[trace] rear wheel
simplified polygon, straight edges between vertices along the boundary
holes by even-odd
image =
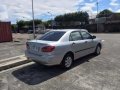
[[[99,55],[101,52],[101,48],[99,44],[96,48],[95,53],[95,55]]]
[[[73,56],[70,54],[66,54],[68,55],[64,55],[66,56],[64,57],[62,62],[61,65],[63,68],[68,69],[72,66],[73,62]]]

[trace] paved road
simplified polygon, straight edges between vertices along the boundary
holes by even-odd
[[[16,56],[23,55],[26,47],[25,44],[25,42],[7,42],[5,43],[0,43],[0,60],[12,57]]]
[[[28,41],[28,39],[31,39],[33,35],[29,34],[13,34],[13,41],[16,41],[14,42],[10,42],[0,43],[0,60],[8,58],[17,56],[22,55],[23,55],[26,48],[25,44],[26,46],[26,41]]]
[[[14,68],[10,70],[5,71],[0,73],[0,90],[120,90],[120,39],[120,34],[97,34],[97,36],[102,38],[105,39],[104,46],[101,55],[95,57],[94,55],[90,55],[86,57],[80,59],[76,61],[72,69],[71,69],[67,71],[63,70],[56,66],[52,67],[46,67],[33,63],[21,66],[21,67]]]
[[[12,57],[22,55],[24,54],[24,51],[26,47],[25,44],[28,38],[29,40],[30,36],[29,34],[13,34],[13,41],[15,42],[8,42],[0,43],[0,60]]]

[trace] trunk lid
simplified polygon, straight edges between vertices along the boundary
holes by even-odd
[[[46,53],[44,52],[42,52],[41,49],[46,46],[48,46],[54,43],[53,41],[49,41],[37,40],[32,40],[28,42],[27,43],[27,51],[34,54],[38,55],[42,55]]]

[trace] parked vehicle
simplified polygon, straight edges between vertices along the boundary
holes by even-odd
[[[33,30],[28,30],[28,34],[32,34],[33,32]]]
[[[73,60],[75,60],[79,58],[87,55],[93,53],[97,55],[99,55],[102,48],[102,40],[97,38],[95,37],[97,36],[92,36],[87,30],[81,29],[79,30],[53,30],[46,33],[46,34],[39,38],[39,37],[35,40],[28,41],[26,44],[27,48],[26,52],[25,53],[27,58],[32,60],[38,63],[40,63],[48,66],[53,65],[60,65],[65,68],[70,68],[72,66],[73,62]]]

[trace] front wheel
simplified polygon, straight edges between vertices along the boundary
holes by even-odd
[[[95,53],[95,55],[99,55],[101,52],[101,48],[99,44],[96,48]]]
[[[68,55],[64,55],[66,56],[64,57],[62,62],[61,65],[63,68],[68,69],[72,66],[73,62],[73,58],[72,55],[66,54]]]

